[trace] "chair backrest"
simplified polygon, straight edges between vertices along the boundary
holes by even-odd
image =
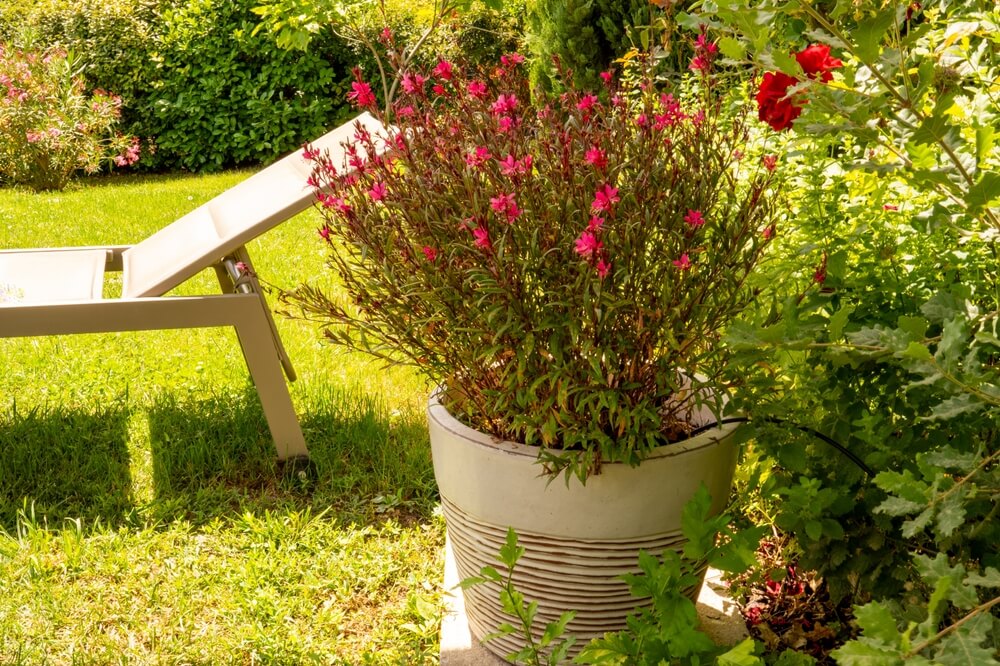
[[[313,189],[306,184],[313,166],[299,150],[264,169],[191,212],[123,253],[123,297],[130,298],[162,295],[254,238],[309,207],[315,199]],[[382,124],[368,113],[363,114],[311,143],[318,150],[328,150],[333,164],[339,168],[344,162],[343,142],[350,142],[358,122],[376,137],[382,130]]]

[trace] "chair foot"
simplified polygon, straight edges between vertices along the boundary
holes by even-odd
[[[278,471],[281,478],[286,481],[292,481],[303,484],[314,482],[318,480],[318,468],[315,462],[307,455],[297,455],[278,461]]]

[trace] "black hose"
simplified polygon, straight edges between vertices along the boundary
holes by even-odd
[[[772,418],[766,418],[762,421],[778,425],[789,425],[800,431],[822,440],[839,451],[870,477],[874,476],[875,472],[864,463],[860,458],[850,451],[846,447],[815,429],[793,423],[782,419]],[[751,419],[744,417],[731,417],[693,429],[689,436],[692,437],[722,425],[737,423],[750,423]]]

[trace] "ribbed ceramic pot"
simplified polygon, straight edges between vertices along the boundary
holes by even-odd
[[[657,554],[668,548],[682,548],[681,517],[683,507],[703,482],[711,493],[713,513],[721,512],[727,502],[738,452],[732,433],[737,425],[720,426],[690,439],[657,449],[636,468],[623,464],[604,464],[600,474],[587,479],[586,485],[542,476],[536,448],[497,439],[463,425],[449,414],[436,391],[429,400],[428,417],[435,475],[460,579],[478,575],[483,566],[498,566],[496,556],[512,526],[526,552],[514,572],[514,584],[529,601],[538,601],[537,631],[569,609],[578,613],[566,630],[577,638],[577,650],[605,632],[626,628],[625,617],[642,602],[631,595],[620,574],[637,573],[639,550]],[[486,583],[465,590],[465,605],[472,634],[480,639],[511,619],[502,613],[497,587]],[[486,642],[486,648],[502,657],[523,647],[514,638],[503,637]]]

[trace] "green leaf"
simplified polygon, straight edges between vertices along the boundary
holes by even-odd
[[[972,586],[979,587],[1000,588],[1000,571],[993,567],[987,567],[985,574],[971,573],[967,578],[965,583]]]
[[[899,353],[901,357],[908,358],[920,361],[933,362],[934,356],[926,346],[918,342],[911,341],[903,352]]]
[[[979,211],[986,207],[994,205],[1000,201],[1000,172],[992,171],[982,171],[974,185],[970,188],[966,200],[969,205],[971,211],[974,213]]]
[[[913,135],[914,142],[918,145],[932,144],[937,143],[950,145],[954,145],[954,140],[958,135],[958,128],[948,123],[947,119],[943,116],[928,116],[921,124]]]
[[[856,306],[850,305],[845,305],[834,314],[830,319],[828,326],[829,336],[831,341],[836,341],[840,339],[843,333],[843,330],[849,320],[850,315],[854,312]]]
[[[746,57],[746,50],[743,44],[733,37],[725,36],[719,40],[718,45],[721,53],[728,58],[743,61]]]
[[[981,163],[987,159],[992,151],[995,140],[996,130],[992,125],[985,125],[976,128],[976,153],[977,161]]]
[[[889,27],[893,24],[895,12],[895,6],[891,5],[888,9],[859,23],[850,34],[854,39],[855,48],[858,57],[864,64],[872,65],[880,53],[881,42]]]
[[[830,653],[836,659],[839,666],[901,666],[901,657],[899,651],[868,644],[855,640],[847,643],[842,647]]]
[[[891,516],[901,516],[915,513],[923,509],[924,505],[905,499],[899,497],[891,496],[883,501],[875,510],[876,513],[884,513]]]
[[[920,421],[941,421],[950,420],[964,414],[982,409],[985,405],[967,392],[963,394],[947,399],[934,406],[930,415],[924,417],[920,417]]]
[[[966,513],[963,496],[953,493],[946,498],[941,504],[939,508],[936,522],[938,534],[944,537],[948,537],[952,535],[956,529],[962,525],[965,521]]]
[[[508,530],[505,544],[500,548],[497,559],[509,568],[512,569],[525,552],[524,548],[519,546],[516,531],[510,526]]]
[[[716,664],[719,666],[757,666],[765,663],[762,659],[754,654],[756,646],[752,638],[748,638],[733,647],[727,652],[717,657]]]
[[[815,541],[819,540],[821,538],[823,531],[822,523],[817,520],[810,520],[805,523],[805,531],[809,538]]]
[[[993,618],[988,614],[982,614],[973,618],[951,633],[943,639],[935,653],[935,661],[943,666],[994,666],[998,663],[994,656],[992,647],[987,647],[990,631],[993,625]]]
[[[865,636],[870,639],[874,639],[888,646],[900,646],[901,638],[896,621],[888,607],[879,602],[871,602],[855,609],[855,617],[859,627],[863,630]]]

